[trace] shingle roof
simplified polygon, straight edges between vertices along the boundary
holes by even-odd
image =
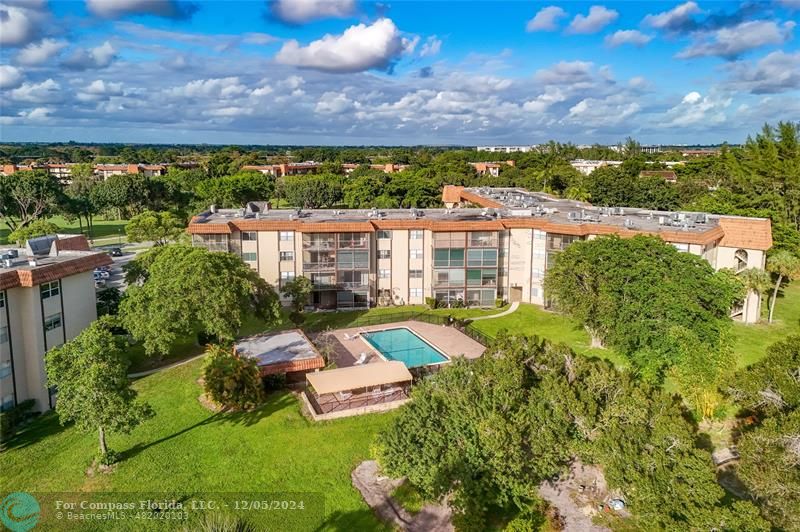
[[[724,233],[720,245],[726,247],[743,248],[765,250],[769,249],[772,245],[771,223],[769,219],[740,218],[736,217],[720,217],[719,224]]]

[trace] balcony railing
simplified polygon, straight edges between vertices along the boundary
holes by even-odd
[[[324,261],[326,262],[303,263],[303,271],[305,272],[335,270],[335,261]]]

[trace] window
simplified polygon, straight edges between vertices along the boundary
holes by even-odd
[[[241,240],[244,241],[256,241],[257,239],[257,233],[253,231],[246,231],[241,233]]]
[[[672,243],[673,246],[679,251],[684,252],[688,252],[689,250],[689,244],[683,243]]]
[[[0,366],[0,379],[4,379],[10,376],[11,374],[11,365],[9,361],[1,363]]]
[[[422,249],[411,249],[410,252],[410,258],[413,259],[422,259],[424,253]]]
[[[61,313],[57,313],[50,316],[46,317],[44,323],[44,327],[45,331],[51,331],[60,328],[62,325],[62,318]]]
[[[410,239],[415,240],[422,240],[423,238],[423,231],[421,230],[411,230],[410,233]]]
[[[539,291],[538,287],[532,287],[531,290],[532,297],[538,297],[539,295]]]
[[[493,267],[497,265],[497,250],[493,249],[471,249],[467,251],[467,265],[470,267],[477,267],[486,266]]]
[[[411,269],[413,270],[409,270],[409,278],[414,279],[422,279],[423,277],[423,271],[420,269]]]
[[[735,270],[737,273],[747,268],[748,254],[746,250],[742,249],[738,249],[735,253],[734,257],[735,261]]]
[[[434,247],[441,248],[462,248],[466,246],[466,232],[438,232],[434,234]]]
[[[390,278],[390,276],[391,270],[387,269],[380,269],[379,272],[379,278],[384,278],[382,279]]]
[[[438,269],[434,271],[434,282],[436,286],[463,286],[465,283],[465,271],[462,269]]]
[[[410,296],[410,298],[422,298],[423,294],[423,289],[421,288],[411,288],[409,292]]]
[[[454,248],[450,249],[446,248],[440,248],[435,250],[434,259],[434,267],[463,267],[465,255],[463,248]]]
[[[490,232],[477,231],[469,233],[469,247],[497,247],[498,243],[498,236],[496,232]]]
[[[4,326],[0,327],[0,344],[3,344],[8,342],[9,341],[9,337],[8,326]]]
[[[280,259],[280,261],[294,261],[294,252],[292,251],[281,251],[279,255]]]
[[[496,270],[492,269],[491,270],[483,269],[485,270],[477,269],[469,269],[466,276],[467,280],[467,285],[472,286],[495,286],[497,278]]]
[[[194,246],[207,248],[209,251],[222,252],[226,252],[229,250],[228,245],[228,235],[224,234],[192,234],[192,241]]]
[[[387,230],[378,230],[376,235],[377,239],[390,239],[391,237],[391,231]]]
[[[6,304],[6,297],[5,292],[0,292],[0,308],[4,308]]]
[[[256,262],[257,260],[257,253],[251,252],[244,252],[246,253],[242,253],[242,257],[243,261],[248,262]]]
[[[381,259],[388,259],[392,256],[390,250],[378,250],[378,258]]]
[[[43,283],[40,287],[41,298],[46,299],[54,296],[59,295],[59,281],[52,281],[54,282]]]
[[[369,268],[369,253],[366,251],[338,251],[336,257],[336,264],[339,269],[365,269]]]
[[[14,401],[13,394],[10,394],[3,397],[2,404],[0,404],[0,411],[6,411],[14,407]]]
[[[532,271],[532,278],[535,279],[542,279],[544,276],[544,271],[540,268],[533,268]]]
[[[338,239],[340,249],[364,249],[367,247],[368,241],[366,233],[340,233]]]
[[[295,273],[293,272],[280,272],[280,280],[279,287],[283,287],[287,282],[292,281],[295,277]]]
[[[280,231],[279,236],[279,240],[282,241],[292,241],[294,237],[294,232],[292,231]]]

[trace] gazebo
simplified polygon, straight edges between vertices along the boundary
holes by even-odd
[[[255,359],[262,377],[275,374],[286,373],[288,381],[301,376],[306,372],[317,370],[325,366],[325,362],[314,345],[300,329],[294,329],[277,333],[257,335],[241,339],[234,345],[234,351],[240,355],[250,357]]]
[[[388,361],[310,373],[306,374],[307,384],[306,395],[316,415],[324,415],[349,411],[345,416],[390,409],[398,406],[408,400],[412,377],[405,364],[399,361]]]

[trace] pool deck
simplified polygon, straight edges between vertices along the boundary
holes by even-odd
[[[426,341],[451,358],[461,356],[471,359],[480,357],[485,350],[484,346],[468,337],[455,328],[413,321],[402,322],[334,330],[330,333],[333,337],[333,347],[336,353],[338,367],[345,367],[354,365],[363,351],[368,354],[367,363],[380,363],[385,361],[372,346],[364,339],[360,337],[360,332],[368,332],[405,327],[411,330]],[[346,339],[344,335],[348,335],[351,339]]]

